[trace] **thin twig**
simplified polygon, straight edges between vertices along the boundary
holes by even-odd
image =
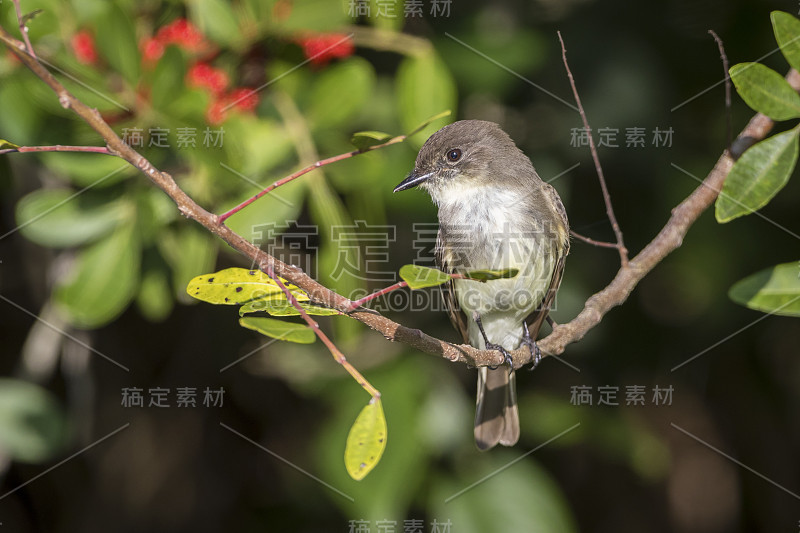
[[[723,67],[724,72],[725,98],[727,147],[729,151],[731,149],[732,141],[731,105],[731,81],[729,73],[729,62],[725,51],[723,42],[717,34],[712,30],[708,30],[708,32],[714,39],[718,46]]]
[[[252,197],[248,199],[226,212],[218,216],[220,224],[228,218],[275,189],[316,169],[332,163],[344,160],[372,150],[399,143],[406,139],[407,135],[401,135],[392,138],[384,143],[372,146],[362,150],[356,150],[330,157],[326,159],[320,160],[281,179],[273,183]]]
[[[600,247],[613,248],[618,248],[618,244],[602,241],[598,241],[582,235],[570,229],[570,233],[572,236],[589,244]]]
[[[621,264],[625,268],[628,264],[628,251],[624,244],[623,236],[615,215],[599,158],[593,138],[590,126],[579,96],[576,86],[574,78],[567,62],[565,45],[560,32],[557,32],[561,47],[563,61],[578,109],[583,122],[588,139],[590,149],[601,188],[606,208],[606,212],[616,237],[617,246],[615,246],[619,252]]]
[[[327,336],[321,329],[319,325],[303,308],[292,293],[286,286],[275,272],[271,264],[266,263],[260,267],[279,287],[292,305],[300,314],[319,339],[323,342],[337,362],[342,365],[345,369],[372,397],[375,400],[379,399],[381,395],[379,391],[367,381],[360,372],[347,361],[344,355]]]
[[[353,301],[350,307],[352,311],[353,310],[357,309],[365,303],[395,290],[408,286],[408,283],[405,281],[400,281],[390,286],[377,290],[370,294],[360,299]]]
[[[37,58],[30,40],[28,33],[28,29],[21,11],[20,0],[12,0],[15,7],[17,19],[19,24],[19,28],[25,43],[27,51],[35,60]]]
[[[51,145],[53,146],[20,146],[16,148],[0,149],[0,155],[11,153],[46,152],[86,152],[117,156],[106,147],[89,146]]]

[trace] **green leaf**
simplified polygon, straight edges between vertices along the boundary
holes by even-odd
[[[732,286],[729,292],[729,297],[735,302],[752,309],[784,316],[800,317],[800,262],[784,263],[765,269],[743,279]]]
[[[776,40],[785,58],[791,67],[800,71],[800,20],[788,13],[779,11],[772,11],[771,18]]]
[[[96,240],[112,231],[125,217],[131,214],[131,206],[122,200],[114,200],[104,195],[93,195],[89,193],[78,195],[70,189],[41,189],[32,192],[21,199],[16,206],[16,220],[22,234],[32,241],[44,246],[62,248],[82,245]]]
[[[136,172],[135,168],[127,163],[121,164],[119,158],[91,153],[50,152],[52,153],[44,153],[39,156],[48,168],[52,169],[64,175],[74,184],[81,187],[103,188],[118,183]]]
[[[239,324],[244,327],[258,332],[264,335],[281,340],[304,344],[312,344],[316,339],[316,335],[308,326],[280,320],[263,317],[246,317],[240,319]]]
[[[419,139],[414,141],[415,145],[419,146],[433,133],[445,125],[445,121],[439,119],[427,124],[420,130],[416,129],[421,122],[429,120],[428,118],[443,109],[455,109],[456,101],[456,87],[447,67],[435,52],[429,51],[420,55],[404,58],[397,71],[396,82],[401,123],[405,129],[414,132],[421,131],[425,134]]]
[[[351,428],[347,438],[344,456],[345,466],[349,475],[356,480],[361,480],[377,465],[386,447],[387,433],[387,427],[385,417],[380,399],[372,399],[362,410]]]
[[[286,19],[282,20],[277,28],[281,32],[289,31],[308,32],[328,32],[341,31],[342,27],[351,22],[348,16],[348,7],[346,3],[328,0],[304,0],[300,2],[292,2]]]
[[[97,21],[94,26],[96,34],[97,48],[111,66],[115,69],[134,87],[138,81],[140,72],[140,54],[135,35],[133,23],[126,12],[118,6],[116,2],[108,2],[108,9]]]
[[[487,281],[500,279],[513,278],[519,273],[519,269],[513,268],[500,270],[481,270],[471,271],[464,274],[465,276],[478,281]]]
[[[139,241],[133,224],[127,224],[120,227],[100,241],[83,250],[77,260],[70,277],[66,282],[56,288],[54,298],[59,307],[66,312],[71,322],[76,326],[84,328],[96,328],[108,323],[122,313],[134,296],[138,287],[141,256]]]
[[[451,115],[451,110],[445,110],[430,117],[422,122],[408,133],[407,132],[406,137],[410,137],[423,130],[430,124],[440,119]]]
[[[230,4],[221,0],[190,0],[188,3],[191,17],[202,33],[221,45],[233,46],[243,38]]]
[[[167,113],[171,111],[171,105],[179,94],[185,90],[186,65],[182,53],[174,46],[167,46],[154,71],[150,93],[153,107],[157,110]]]
[[[178,227],[163,231],[158,237],[157,246],[160,253],[172,270],[173,292],[181,303],[187,303],[193,300],[186,294],[186,288],[189,282],[195,277],[214,268],[217,252],[217,240],[203,229],[194,225],[183,224]]]
[[[285,299],[285,295],[277,283],[264,273],[258,270],[248,270],[240,268],[229,268],[215,273],[198,276],[191,280],[186,289],[187,293],[194,298],[213,304],[238,305],[257,299]],[[308,295],[298,287],[281,278],[283,283],[292,293],[298,301],[309,301]]]
[[[245,303],[239,310],[239,315],[242,316],[249,313],[260,312],[264,311],[273,316],[299,316],[300,312],[286,299],[275,299],[265,298]],[[340,315],[341,313],[334,309],[305,302],[298,302],[299,306],[309,315],[324,316]]]
[[[17,461],[34,463],[43,462],[62,450],[68,435],[65,417],[56,399],[44,388],[21,380],[2,378],[0,382],[0,453]]]
[[[759,63],[741,63],[730,68],[730,76],[738,92],[742,98],[751,108],[776,120],[785,120],[800,117],[800,96],[779,73]]]
[[[752,213],[765,205],[784,187],[793,171],[798,157],[798,126],[794,129],[775,135],[752,146],[737,160],[726,179],[715,205],[716,220],[720,223],[724,223],[738,217]]]
[[[414,289],[437,286],[442,284],[450,280],[451,276],[448,274],[436,269],[414,265],[405,265],[399,269],[399,276],[408,283],[409,288]]]
[[[159,255],[151,250],[152,253],[144,253],[143,270],[139,291],[137,295],[136,303],[144,317],[153,322],[160,322],[167,318],[172,310],[174,300],[173,293],[170,283],[169,269]]]
[[[273,233],[280,233],[279,228],[287,226],[299,218],[305,196],[309,191],[309,185],[312,181],[307,178],[312,176],[308,175],[303,178],[292,181],[272,191],[227,219],[226,224],[234,231],[257,245],[265,245],[267,240],[265,233],[271,229]],[[224,207],[221,211],[229,209],[250,198],[261,190],[244,183],[243,193],[237,196],[234,202],[225,202]],[[240,178],[230,175],[232,179],[239,181]]]
[[[45,11],[42,9],[36,9],[22,16],[20,20],[20,25],[27,26],[29,22],[39,15]]]
[[[21,146],[19,146],[4,139],[0,139],[0,150],[13,149],[17,149]]]
[[[359,151],[364,151],[370,148],[370,147],[382,144],[394,137],[388,133],[377,131],[361,131],[353,134],[350,141]]]
[[[312,87],[308,117],[311,124],[317,127],[331,127],[341,125],[350,119],[370,101],[375,81],[374,69],[369,62],[359,57],[352,57],[346,60],[327,67],[318,77]]]

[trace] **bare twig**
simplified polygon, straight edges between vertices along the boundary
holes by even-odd
[[[381,395],[379,391],[367,381],[360,372],[347,361],[344,355],[327,336],[321,329],[318,324],[300,305],[295,297],[282,281],[280,277],[276,274],[271,264],[265,263],[264,265],[260,265],[261,269],[277,284],[289,301],[314,332],[319,339],[323,342],[337,362],[342,365],[345,369],[372,397],[375,400],[379,399]]]
[[[316,169],[335,162],[341,161],[372,150],[399,143],[406,139],[407,135],[401,135],[392,138],[384,143],[377,145],[371,146],[363,150],[356,150],[320,160],[300,170],[273,183],[252,197],[248,199],[226,212],[218,216],[220,224],[228,218],[275,189]]]
[[[351,302],[351,310],[354,310],[360,307],[365,303],[395,290],[408,286],[408,283],[405,281],[401,281],[394,284],[384,288],[377,290],[370,294],[360,299]]]
[[[27,25],[26,24],[25,16],[21,13],[20,0],[12,0],[15,8],[17,19],[19,24],[19,28],[24,41],[27,52],[36,60],[36,55],[32,45],[29,38]]]
[[[52,146],[20,146],[16,148],[0,149],[0,155],[11,153],[47,152],[86,152],[117,156],[106,147],[92,146],[80,146],[58,145],[54,145]]]
[[[602,241],[598,241],[582,235],[570,229],[570,234],[574,237],[589,244],[599,247],[614,248],[618,248],[618,244]]]
[[[242,254],[256,262],[266,272],[272,272],[298,286],[308,293],[312,300],[345,313],[393,341],[401,342],[419,350],[457,362],[478,366],[498,365],[503,363],[503,356],[494,350],[480,350],[468,345],[454,345],[427,335],[419,330],[405,327],[371,310],[358,310],[351,312],[352,301],[323,286],[296,267],[288,265],[267,254],[219,222],[219,217],[203,209],[178,186],[169,174],[158,170],[151,163],[122,141],[98,113],[77,99],[34,58],[23,52],[25,46],[0,26],[0,38],[26,66],[55,92],[62,106],[73,111],[96,131],[106,142],[110,152],[117,154],[143,173],[176,203],[181,213],[196,221]],[[734,161],[727,149],[700,186],[672,211],[672,216],[656,237],[625,267],[621,268],[608,286],[588,299],[582,311],[571,322],[556,325],[550,335],[537,342],[544,355],[560,355],[567,345],[581,339],[614,307],[622,304],[641,279],[672,251],[678,247],[689,228],[716,197]],[[767,135],[774,125],[773,120],[757,113],[733,144],[734,156]],[[531,362],[530,351],[526,347],[512,352],[515,369]],[[795,90],[800,90],[800,75],[792,69],[786,79]]]
[[[729,62],[725,51],[723,42],[717,34],[712,30],[707,31],[714,39],[718,46],[724,72],[725,90],[725,100],[727,147],[731,151],[732,137],[731,110],[731,82],[729,72]]]
[[[606,208],[606,212],[615,235],[617,244],[615,247],[618,250],[622,267],[628,266],[628,251],[624,244],[623,236],[615,215],[599,158],[593,138],[590,126],[579,96],[573,76],[567,61],[565,45],[560,32],[557,32],[561,46],[563,62],[567,73],[579,113],[582,119],[587,136],[591,153],[602,192]]]

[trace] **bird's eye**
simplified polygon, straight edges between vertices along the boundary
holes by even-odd
[[[454,162],[458,161],[462,156],[462,151],[459,149],[453,149],[447,152],[447,157],[449,161]]]

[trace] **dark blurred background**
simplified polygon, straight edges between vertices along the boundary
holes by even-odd
[[[382,461],[362,482],[349,479],[342,460],[347,431],[368,397],[321,346],[276,342],[238,326],[236,308],[189,301],[184,286],[192,276],[248,263],[182,217],[146,179],[115,159],[95,154],[12,154],[0,157],[0,332],[0,530],[15,531],[586,531],[795,531],[800,517],[800,368],[798,319],[769,316],[736,305],[726,296],[731,284],[767,266],[798,260],[797,178],[760,213],[720,226],[709,211],[691,228],[683,244],[648,275],[628,299],[559,359],[546,358],[535,372],[518,372],[522,434],[518,446],[479,454],[472,441],[475,370],[407,349],[344,317],[321,318],[322,327],[382,394],[390,435]],[[403,2],[65,2],[25,0],[22,11],[44,10],[29,23],[37,52],[80,83],[58,74],[77,95],[98,108],[119,135],[138,127],[146,133],[142,153],[168,172],[202,205],[218,213],[258,190],[239,175],[263,186],[314,160],[347,151],[349,135],[362,129],[403,133],[438,110],[454,111],[409,142],[325,167],[231,218],[230,226],[287,261],[301,260],[314,276],[348,296],[390,285],[400,265],[431,262],[429,234],[436,210],[420,190],[393,196],[426,136],[448,121],[469,118],[493,120],[501,124],[563,197],[573,230],[596,239],[613,240],[588,148],[574,143],[581,120],[575,111],[556,34],[560,29],[590,124],[607,142],[598,150],[627,246],[634,255],[646,245],[713,166],[727,143],[722,64],[709,28],[723,38],[730,64],[758,60],[782,73],[789,70],[774,41],[769,15],[773,9],[797,13],[798,2],[674,0],[656,3],[611,1],[421,2],[422,16],[406,17]],[[97,135],[58,105],[56,97],[5,51],[0,60],[0,137],[21,145],[102,144]],[[554,319],[566,323],[614,276],[620,264],[616,252],[573,241]],[[432,291],[379,300],[374,306],[401,323],[447,340],[457,340]],[[260,87],[257,106],[214,117],[213,105],[232,101],[192,78],[198,62],[225,72],[229,96],[236,87]],[[224,147],[177,147],[177,127],[225,129]],[[331,33],[351,37],[355,47],[299,65]],[[204,33],[203,43],[157,31],[185,17]],[[734,94],[731,118],[735,135],[754,113]],[[144,46],[157,36],[173,42],[148,65]],[[18,36],[12,3],[0,4],[2,27]],[[170,147],[148,146],[154,127],[170,129]],[[181,389],[195,389],[195,406],[177,406]],[[126,392],[141,388],[143,407],[127,406]],[[574,405],[577,390],[589,391],[593,405]],[[150,406],[159,389],[167,389],[167,407]],[[629,390],[643,392],[641,404],[626,405]],[[616,391],[616,405],[602,405],[603,391]],[[627,135],[639,132],[644,143],[628,147]],[[371,12],[348,16],[360,4]],[[223,394],[205,402],[204,390]],[[86,34],[98,56],[87,54]]]

